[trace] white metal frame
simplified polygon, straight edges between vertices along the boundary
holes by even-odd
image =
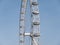
[[[30,9],[31,13],[31,32],[29,33],[25,33],[25,16],[26,10],[27,0],[21,0],[21,6],[20,13],[19,26],[19,37],[20,41],[19,39],[19,45],[25,45],[24,42],[25,37],[24,39],[25,36],[30,36],[31,38],[31,45],[39,45],[39,41],[40,33],[40,18],[39,14],[38,1],[36,0],[30,0],[30,7],[31,11]]]

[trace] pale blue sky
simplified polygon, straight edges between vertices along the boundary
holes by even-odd
[[[41,27],[40,33],[41,31],[40,44],[41,45],[60,45],[60,0],[38,0],[39,2],[40,16],[41,22],[41,26],[40,29]],[[18,34],[19,32],[18,33],[19,30],[18,25],[19,27],[18,23],[19,25],[19,17],[20,13],[19,15],[20,11],[20,0],[0,0],[0,45],[18,45],[19,41],[18,43],[19,39],[18,41],[19,37]],[[27,14],[27,18],[28,16],[30,20],[29,14]],[[28,23],[27,26],[29,26]],[[28,9],[29,9],[28,7],[27,11]],[[28,12],[29,12],[30,11],[28,11]],[[29,20],[28,21],[29,23]],[[28,30],[28,29],[27,28],[27,30]]]

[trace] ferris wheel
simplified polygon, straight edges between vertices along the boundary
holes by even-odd
[[[30,33],[26,33],[25,30],[25,18],[26,12],[27,0],[21,0],[21,5],[20,12],[19,25],[19,45],[26,45],[25,42],[25,36],[28,36],[32,38],[30,38],[31,40],[31,45],[41,45],[39,44],[40,32],[40,17],[38,5],[39,5],[38,2],[38,0],[29,0],[30,4],[30,8],[31,14],[30,12],[31,16],[31,32]]]

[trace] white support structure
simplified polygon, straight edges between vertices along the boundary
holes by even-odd
[[[30,36],[32,34],[28,33],[25,33],[25,36]]]
[[[25,16],[26,10],[27,0],[21,0],[21,6],[20,13],[19,26],[19,37],[20,41],[19,39],[19,45],[25,45],[24,40],[25,42],[25,36],[30,36],[31,38],[31,45],[41,45],[39,43],[40,31],[40,18],[38,5],[38,0],[30,0],[30,7],[31,11],[30,9],[31,13],[31,32],[30,33],[26,33],[25,30]]]
[[[21,5],[20,14],[19,25],[19,39],[20,37],[19,41],[19,45],[24,45],[24,39],[25,27],[25,18],[26,8],[27,0],[21,0]]]
[[[31,16],[32,20],[32,33],[34,34],[38,34],[34,37],[32,37],[33,44],[31,45],[36,45],[34,44],[38,45],[39,45],[39,36],[38,36],[40,33],[40,19],[39,14],[38,1],[36,0],[32,0],[31,4],[32,2],[31,9],[32,15],[31,13],[32,17]],[[34,43],[34,42],[35,42],[36,43]]]

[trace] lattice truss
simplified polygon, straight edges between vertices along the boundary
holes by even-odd
[[[40,33],[40,20],[39,11],[38,4],[38,0],[29,0],[30,2],[30,7],[31,11],[30,9],[31,13],[30,12],[31,16],[31,32],[30,33],[26,33],[25,30],[25,18],[26,12],[27,0],[21,0],[21,8],[20,13],[19,26],[19,39],[20,37],[19,41],[19,45],[25,45],[24,41],[25,43],[24,39],[25,41],[25,36],[30,36],[31,38],[31,45],[39,45],[39,41]]]

